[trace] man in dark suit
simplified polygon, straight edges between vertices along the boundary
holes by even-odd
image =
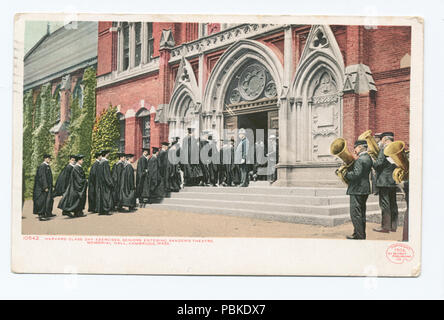
[[[390,143],[394,141],[394,136],[393,132],[385,132],[381,134],[380,151],[376,160],[374,161],[373,165],[376,171],[376,185],[378,189],[379,197],[379,203],[382,213],[381,227],[372,229],[377,232],[387,233],[391,231],[396,232],[398,221],[398,209],[396,199],[396,183],[393,178],[393,172],[397,165],[389,158],[384,155],[384,148]]]
[[[236,159],[235,163],[239,164],[240,169],[241,177],[240,187],[248,187],[249,183],[247,157],[249,150],[249,142],[247,138],[246,137],[246,133],[245,129],[241,128],[239,131],[239,135],[240,141],[236,149],[236,153],[235,155]]]
[[[354,229],[353,235],[347,237],[347,239],[366,239],[366,203],[371,190],[370,187],[369,175],[372,167],[372,160],[367,151],[367,142],[364,140],[357,140],[354,145],[354,150],[358,157],[346,173],[345,177],[348,183],[347,195],[350,195],[350,214]]]

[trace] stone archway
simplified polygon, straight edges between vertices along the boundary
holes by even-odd
[[[239,113],[245,113],[262,110],[267,111],[270,106],[277,110],[279,106],[279,100],[282,90],[283,68],[282,59],[273,50],[263,43],[252,40],[240,40],[227,49],[213,68],[206,86],[202,106],[202,129],[212,131],[216,136],[222,137],[223,128],[232,127],[237,127],[237,121],[233,116]]]

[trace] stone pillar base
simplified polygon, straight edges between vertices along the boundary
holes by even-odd
[[[278,179],[272,186],[291,187],[334,187],[343,188],[347,186],[335,175],[335,170],[341,165],[337,163],[299,163],[295,164],[278,164],[277,167]]]

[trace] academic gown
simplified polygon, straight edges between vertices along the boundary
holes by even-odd
[[[168,160],[167,171],[167,176],[169,191],[174,192],[179,192],[181,185],[180,167],[179,164],[173,164],[169,161]],[[176,155],[179,155],[180,150],[179,150],[175,148],[170,148],[167,153],[171,153],[176,152]]]
[[[122,167],[119,180],[119,201],[118,206],[121,207],[125,206],[131,208],[136,207],[136,203],[135,190],[136,192],[135,184],[134,169],[130,163],[121,163]]]
[[[98,176],[97,183],[98,181],[97,196],[97,211],[102,214],[110,212],[113,208],[114,203],[112,194],[113,188],[113,182],[110,168],[109,163],[107,159],[102,159],[99,165],[98,170]]]
[[[75,165],[72,171],[69,185],[59,203],[58,208],[66,212],[72,212],[76,214],[80,214],[83,210],[85,206],[86,200],[86,196],[87,182],[85,174],[83,168],[79,165]]]
[[[69,184],[71,176],[72,171],[74,166],[70,163],[65,166],[65,167],[61,172],[58,177],[54,188],[54,197],[61,196],[63,195],[67,188]]]
[[[98,185],[97,181],[98,169],[100,162],[101,161],[96,160],[91,167],[90,170],[88,182],[88,211],[91,212],[97,213],[97,191]]]
[[[140,202],[144,202],[145,201],[141,195],[143,194],[141,193],[148,193],[148,191],[144,192],[143,191],[144,186],[146,185],[145,182],[148,172],[148,160],[143,154],[139,159],[137,163],[136,178],[136,190],[135,195],[137,199],[138,197]]]
[[[119,206],[120,199],[121,193],[120,194],[120,189],[122,185],[121,183],[121,179],[122,173],[124,169],[124,163],[120,161],[119,161],[113,165],[112,172],[112,177],[114,185],[113,194],[114,206]]]
[[[212,142],[209,142],[210,149],[208,153],[208,154],[210,158],[210,162],[208,165],[209,182],[214,186],[218,183],[219,171],[220,156],[216,143]]]
[[[203,175],[201,167],[199,163],[199,143],[194,137],[190,136],[186,136],[183,140],[181,151],[181,162],[185,183],[186,184],[195,184]]]
[[[148,162],[148,176],[145,183],[147,185],[145,186],[141,196],[147,196],[149,203],[160,202],[164,195],[163,187],[162,182],[162,178],[160,172],[159,164],[159,160],[157,156],[152,156]],[[148,190],[148,194],[144,194],[145,191]]]
[[[34,183],[33,196],[33,213],[38,215],[42,217],[48,217],[52,215],[53,203],[53,179],[52,172],[50,166],[43,162],[38,168],[36,172]]]
[[[168,151],[162,150],[159,153],[158,157],[159,161],[159,169],[163,187],[164,195],[162,196],[168,196],[170,192],[169,178],[169,174],[171,170],[170,165],[170,163],[168,159]]]

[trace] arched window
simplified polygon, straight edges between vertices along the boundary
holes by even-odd
[[[149,111],[144,108],[142,108],[142,109],[138,111],[137,115],[136,115],[139,120],[139,124],[141,132],[142,142],[142,147],[145,148],[150,148],[150,115]]]
[[[73,98],[76,99],[76,98],[78,99],[79,107],[82,108],[83,106],[83,89],[82,80],[83,79],[79,78],[75,86],[73,93]]]
[[[119,152],[125,152],[125,118],[123,114],[121,113],[117,113],[117,116],[119,120],[120,130],[120,136],[118,141],[117,144]]]

